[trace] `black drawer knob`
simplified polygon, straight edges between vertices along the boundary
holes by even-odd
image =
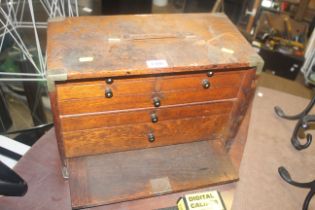
[[[158,97],[154,97],[153,99],[153,103],[155,107],[160,107],[161,103],[160,104],[160,99]]]
[[[208,77],[212,77],[214,74],[214,72],[210,71],[208,71],[207,74]]]
[[[155,141],[155,137],[153,133],[149,133],[148,136],[148,141],[150,142],[154,142]]]
[[[152,114],[151,115],[151,119],[152,123],[157,123],[158,122],[158,118],[156,114],[154,113]]]
[[[112,84],[113,83],[113,79],[112,78],[108,78],[105,80],[107,84]]]
[[[208,79],[204,79],[202,82],[202,85],[204,89],[208,89],[210,87],[210,83]]]
[[[110,98],[113,97],[113,93],[111,89],[110,88],[106,88],[105,92],[105,96],[106,98]]]

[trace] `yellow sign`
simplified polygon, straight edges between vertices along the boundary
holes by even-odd
[[[220,194],[216,191],[209,191],[207,192],[197,193],[185,195],[184,197],[180,198],[177,204],[179,210],[226,210],[221,198]]]

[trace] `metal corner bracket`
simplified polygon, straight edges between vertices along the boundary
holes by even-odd
[[[48,19],[48,23],[53,22],[60,22],[65,20],[66,18],[61,16],[60,17],[56,17],[50,18]]]
[[[57,69],[59,70],[48,70],[47,73],[47,83],[48,91],[50,92],[54,92],[55,88],[55,82],[58,81],[66,81],[67,79],[67,75],[66,71],[62,69]]]
[[[256,74],[260,74],[262,72],[264,64],[264,61],[259,55],[255,54],[257,55],[253,55],[249,57],[249,65],[255,67],[256,67]]]
[[[68,161],[67,160],[63,160],[62,162],[62,166],[61,169],[62,175],[64,179],[69,179],[68,163]]]
[[[69,179],[69,175],[68,168],[65,166],[63,166],[62,169],[62,175],[64,179]]]

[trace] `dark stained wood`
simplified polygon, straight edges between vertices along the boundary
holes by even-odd
[[[66,157],[75,157],[85,155],[89,155],[139,149],[191,142],[211,139],[212,140],[226,138],[221,134],[225,133],[228,124],[229,114],[222,114],[218,115],[214,115],[163,121],[155,124],[151,123],[127,125],[108,127],[78,131],[66,132],[63,133],[63,137]],[[148,136],[151,132],[155,137],[155,142],[148,142]]]
[[[235,101],[231,100],[217,103],[209,102],[191,105],[178,106],[178,105],[171,107],[154,108],[134,111],[125,111],[100,113],[90,113],[86,115],[65,115],[61,116],[60,121],[61,127],[64,132],[71,131],[89,129],[103,127],[108,127],[128,124],[145,123],[151,123],[151,116],[154,112],[158,118],[158,123],[162,121],[174,119],[189,118],[197,116],[206,116],[216,114],[226,113],[230,113],[233,105]]]
[[[183,14],[127,15],[107,16],[67,18],[63,21],[50,22],[48,26],[47,55],[48,74],[59,74],[61,70],[68,75],[68,79],[96,78],[131,75],[156,74],[174,72],[183,72],[229,68],[233,70],[252,65],[251,58],[256,52],[245,39],[229,19],[223,13],[211,14],[205,13],[201,14]],[[146,60],[167,60],[168,67],[158,68],[148,68]],[[91,62],[80,62],[79,58],[92,57]]]
[[[75,158],[69,160],[69,165],[71,173],[69,182],[71,191],[72,207],[78,208],[108,204],[123,201],[136,199],[201,187],[225,183],[237,180],[238,178],[230,161],[224,150],[223,146],[219,141],[211,142],[204,141],[190,144],[185,144],[142,150],[92,156]]]
[[[130,78],[126,77],[118,78],[112,78],[114,82],[111,84],[106,84],[105,80],[99,80],[62,83],[57,85],[56,89],[58,96],[58,100],[77,99],[83,99],[99,97],[104,98],[105,88],[111,88],[115,96],[137,95],[139,94],[150,95],[154,92],[175,91],[186,90],[184,91],[203,90],[202,83],[203,79],[208,79],[212,88],[219,89],[217,88],[233,87],[237,88],[240,86],[243,75],[246,71],[238,71],[236,72],[216,72],[212,77],[208,77],[206,72],[195,74],[181,74],[177,75],[171,74],[171,75],[155,77],[142,77]]]

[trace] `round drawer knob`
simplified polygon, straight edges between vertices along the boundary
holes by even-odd
[[[204,89],[208,89],[210,87],[210,83],[208,79],[204,79],[202,82],[202,85]]]
[[[112,78],[108,78],[105,80],[107,84],[112,84],[113,83],[113,79]]]
[[[153,133],[149,133],[148,136],[148,141],[150,142],[154,142],[155,141],[155,137]]]
[[[157,123],[158,122],[158,118],[156,114],[154,113],[152,114],[151,115],[151,119],[152,123]]]
[[[113,93],[111,89],[110,88],[106,88],[105,92],[105,96],[106,98],[110,98],[113,97]]]
[[[158,97],[154,97],[153,99],[153,103],[155,107],[160,107],[161,103],[160,104],[160,99]]]
[[[207,74],[208,77],[212,77],[214,74],[214,72],[210,71],[208,71]]]

